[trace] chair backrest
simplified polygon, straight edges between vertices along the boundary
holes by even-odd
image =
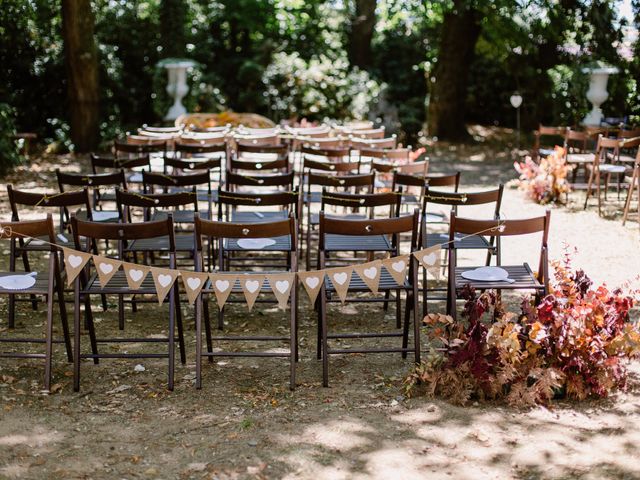
[[[353,162],[333,162],[319,161],[307,158],[304,158],[303,164],[302,173],[306,172],[315,171],[332,172],[338,174],[350,174],[359,170],[360,162],[357,161]]]
[[[364,174],[344,175],[338,176],[330,174],[324,174],[309,172],[307,175],[307,192],[310,192],[312,186],[319,186],[340,189],[345,189],[363,187],[367,189],[369,193],[373,193],[375,181],[375,173]]]
[[[238,144],[236,150],[237,157],[239,158],[243,156],[243,154],[272,155],[279,159],[287,158],[288,154],[288,148],[285,144],[267,145],[258,145]]]
[[[151,126],[145,124],[137,131],[143,131],[156,133],[171,134],[176,134],[182,132],[182,127],[176,126],[165,127]]]
[[[441,205],[446,205],[451,206],[454,211],[457,211],[457,207],[480,205],[495,203],[495,207],[494,217],[498,218],[502,199],[504,186],[501,183],[497,189],[477,192],[467,192],[463,193],[457,192],[446,192],[438,190],[431,190],[431,185],[427,185],[423,198],[423,211],[425,211],[429,203]]]
[[[366,129],[362,129],[356,130],[352,132],[353,135],[363,139],[380,139],[384,138],[385,132],[385,128],[386,127],[382,126],[378,128]]]
[[[617,137],[620,139],[630,139],[638,137],[640,137],[640,128],[633,128],[635,129],[625,130],[620,130],[618,133]]]
[[[192,124],[188,126],[188,131],[192,132],[201,133],[221,133],[219,132],[228,133],[231,129],[231,125],[229,124],[219,126],[209,127],[202,127]]]
[[[610,138],[603,136],[605,135],[600,134],[597,139],[596,152],[594,160],[594,167],[598,168],[601,163],[606,163],[609,153],[611,153],[614,158],[618,155],[620,147],[623,142],[616,138]]]
[[[204,141],[199,141],[196,143],[187,143],[176,141],[174,148],[174,150],[180,158],[189,157],[194,155],[198,155],[214,153],[218,153],[226,155],[226,145],[224,143],[208,143]]]
[[[579,131],[568,128],[567,129],[565,134],[564,145],[568,153],[575,152],[582,153],[587,151],[588,146],[588,142],[590,137],[588,133],[584,131]]]
[[[294,213],[295,218],[299,218],[300,197],[298,191],[256,193],[248,192],[235,192],[219,189],[218,192],[218,220],[223,220],[226,215],[226,220],[230,220],[229,211],[239,206],[247,206],[257,208],[277,206],[284,210]]]
[[[283,158],[273,159],[266,158],[262,159],[240,160],[232,158],[231,157],[227,163],[228,166],[227,171],[231,172],[240,170],[259,171],[282,171],[287,172],[291,169],[289,162],[288,157]]]
[[[319,125],[321,126],[309,127],[294,127],[286,126],[284,127],[286,132],[292,135],[302,137],[311,137],[309,138],[318,137],[326,137],[330,134],[331,130],[330,126],[326,125]]]
[[[219,147],[226,147],[227,137],[227,132],[223,131],[219,132],[210,132],[206,133],[202,132],[192,132],[185,132],[176,139],[176,143],[179,143],[183,145],[204,145],[211,146],[215,145]]]
[[[136,168],[150,168],[150,158],[148,154],[143,154],[139,156],[124,158],[120,158],[108,156],[102,156],[92,153],[90,155],[92,170],[94,174],[102,173],[100,170],[110,171],[123,169],[124,170],[130,170]]]
[[[123,154],[137,154],[135,155],[154,153],[159,152],[166,153],[167,147],[167,142],[163,140],[154,139],[150,137],[141,137],[145,140],[130,141],[126,140],[124,141],[118,140],[114,140],[114,150],[116,157],[120,157]]]
[[[550,220],[550,211],[547,210],[544,216],[526,219],[508,220],[481,220],[458,217],[453,211],[450,220],[449,243],[450,259],[452,258],[451,253],[455,251],[455,244],[454,240],[456,233],[467,235],[482,234],[496,237],[498,242],[497,247],[497,264],[501,265],[501,254],[500,237],[523,235],[538,233],[542,232],[542,239],[540,257],[540,262],[538,270],[538,278],[542,281],[548,281],[546,273],[547,246]],[[449,264],[455,266],[455,261]],[[455,252],[453,257],[455,260]]]
[[[200,251],[203,245],[202,238],[218,239],[239,238],[258,238],[275,237],[289,235],[291,238],[291,251],[297,251],[297,230],[295,218],[291,217],[281,220],[257,223],[232,223],[217,221],[205,220],[195,215],[195,224],[196,246]]]
[[[392,136],[387,138],[373,138],[355,137],[351,139],[351,148],[361,150],[366,149],[395,149],[397,146],[397,139],[396,134]]]
[[[369,219],[375,217],[375,209],[379,207],[389,206],[389,217],[395,216],[399,215],[402,197],[398,192],[368,193],[328,192],[324,187],[321,199],[321,210],[326,211],[326,206],[334,206],[351,208],[355,210],[362,208],[367,210]]]
[[[425,176],[428,172],[429,164],[429,160],[423,160],[399,165],[396,168],[396,172],[404,174],[416,174]]]
[[[19,206],[39,207],[48,208],[58,208],[60,211],[60,228],[65,229],[70,219],[69,207],[83,207],[90,219],[92,213],[90,203],[90,198],[87,188],[75,191],[48,194],[23,191],[14,189],[12,185],[8,184],[7,190],[13,221],[19,221]]]
[[[164,192],[171,188],[188,187],[192,187],[200,185],[207,185],[210,193],[211,189],[211,179],[208,171],[201,171],[196,173],[177,175],[169,175],[144,171],[143,172],[143,184],[145,193],[153,193],[155,186],[163,187]]]
[[[460,171],[452,174],[413,175],[395,172],[394,174],[392,187],[394,191],[398,188],[409,187],[422,187],[426,188],[428,186],[432,188],[453,187],[454,192],[458,191],[460,180]]]
[[[395,250],[392,254],[399,255],[400,235],[404,233],[411,233],[410,251],[417,250],[418,240],[419,216],[418,209],[415,209],[413,214],[381,219],[373,219],[359,220],[345,219],[328,215],[321,211],[319,217],[319,239],[320,261],[319,268],[324,268],[326,259],[324,254],[326,237],[327,234],[335,234],[349,236],[361,236],[386,235],[392,237],[392,245]]]
[[[384,162],[392,162],[384,164],[395,167],[394,162],[404,162],[409,163],[410,160],[411,148],[376,148],[364,148],[360,149],[360,157],[382,160]]]
[[[111,187],[118,186],[126,190],[127,187],[125,175],[123,169],[117,172],[94,174],[88,174],[66,173],[56,169],[56,175],[61,193],[65,191],[65,186],[71,186],[92,188],[93,189],[101,187]]]
[[[237,146],[243,145],[264,146],[273,146],[280,145],[280,139],[278,134],[269,133],[271,134],[243,134],[234,136],[234,139]]]
[[[220,157],[213,158],[193,159],[178,159],[170,157],[165,157],[164,162],[165,172],[169,166],[174,170],[193,171],[205,170],[209,172],[213,170],[220,170],[222,165],[222,161]]]
[[[283,187],[292,190],[295,176],[294,172],[287,173],[265,174],[256,175],[252,174],[251,175],[229,172],[228,171],[226,178],[227,190],[234,190],[238,187],[246,186],[247,187],[251,187],[252,189],[264,187]]]
[[[330,150],[349,149],[350,144],[350,140],[342,137],[304,137],[298,139],[301,145],[301,150],[305,153],[313,153],[313,150]],[[343,156],[349,153],[342,155]]]
[[[90,245],[96,245],[95,240],[111,240],[118,241],[120,258],[129,241],[136,240],[168,236],[169,240],[169,251],[170,255],[175,256],[175,239],[172,214],[169,214],[167,218],[162,220],[137,223],[115,223],[84,221],[72,216],[71,223],[76,250],[81,250],[88,251]],[[82,242],[80,237],[85,237],[91,240],[86,243]]]
[[[0,238],[11,240],[11,248],[14,248],[15,240],[24,240],[30,237],[36,238],[39,237],[44,237],[48,238],[49,246],[49,250],[54,253],[57,252],[55,234],[55,230],[51,214],[47,214],[45,219],[21,221],[16,221],[8,222],[0,221],[0,229],[2,232]]]
[[[159,209],[174,208],[188,206],[194,211],[198,211],[197,193],[194,186],[192,191],[186,192],[151,194],[142,194],[123,191],[119,189],[116,190],[116,199],[120,221],[130,222],[132,207],[142,208],[144,221],[150,220],[152,210]]]

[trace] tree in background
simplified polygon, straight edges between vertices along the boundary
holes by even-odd
[[[71,138],[78,152],[86,152],[96,148],[99,141],[99,100],[98,59],[97,50],[94,38],[94,18],[90,0],[62,0],[62,10],[64,47],[67,76],[68,95],[71,127]]]
[[[162,0],[160,4],[160,16],[159,14],[162,51],[162,57],[167,58],[176,57],[180,58],[184,56],[185,52],[186,40],[185,32],[187,17],[186,9],[188,4],[183,0]]]
[[[349,59],[352,65],[359,67],[363,69],[368,69],[373,64],[372,51],[372,41],[376,24],[376,0],[354,0],[355,8],[351,15],[350,22],[347,28],[349,29]]]

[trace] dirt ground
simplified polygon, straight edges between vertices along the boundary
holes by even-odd
[[[577,403],[560,401],[547,408],[519,411],[501,405],[478,403],[462,408],[441,401],[403,396],[402,381],[412,364],[398,355],[343,355],[330,358],[330,388],[321,387],[321,365],[315,358],[316,317],[305,301],[301,307],[301,357],[298,367],[298,388],[292,393],[288,388],[288,362],[276,359],[223,359],[204,366],[203,390],[195,390],[195,336],[192,307],[184,306],[187,347],[187,365],[177,365],[175,392],[166,391],[166,362],[103,360],[99,365],[83,362],[81,393],[72,393],[70,366],[57,348],[54,365],[54,394],[42,395],[42,365],[3,359],[0,365],[0,478],[67,479],[148,478],[152,479],[193,478],[229,479],[242,478],[333,479],[371,478],[522,479],[635,479],[640,477],[640,364],[632,365],[628,391],[615,393],[610,399]],[[551,258],[559,258],[566,243],[578,249],[573,261],[596,281],[613,286],[635,278],[640,271],[639,228],[635,218],[624,228],[615,212],[621,206],[614,193],[610,195],[604,220],[598,217],[595,207],[582,211],[581,194],[575,193],[569,206],[553,208],[550,241]],[[472,147],[441,147],[434,154],[433,170],[461,170],[464,189],[485,188],[514,177],[509,153],[480,145]],[[286,318],[276,310],[246,312],[245,306],[232,306],[227,312],[228,332],[274,332],[286,328]],[[340,327],[355,331],[376,322],[390,329],[395,319],[377,306],[331,307],[330,316]],[[126,335],[160,335],[166,328],[166,309],[147,303],[135,314],[127,314]],[[40,162],[18,172],[6,180],[25,189],[54,184],[54,165],[75,169],[73,161],[58,159]],[[522,193],[508,188],[502,205],[505,218],[530,217],[544,210],[524,199]],[[532,251],[530,262],[535,263],[539,237],[504,244],[505,262]],[[41,332],[44,317],[22,306],[17,317],[17,332]],[[98,333],[117,333],[115,307],[103,313],[95,302]],[[0,334],[6,331],[6,300],[1,301]],[[1,244],[1,268],[7,268],[7,246]],[[0,208],[6,219],[6,194],[2,188]],[[120,345],[115,350],[135,351],[141,345]],[[356,346],[356,341],[342,342],[343,346]]]

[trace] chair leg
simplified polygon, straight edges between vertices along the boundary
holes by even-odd
[[[321,298],[321,317],[320,319],[321,323],[322,343],[322,353],[323,375],[323,387],[328,387],[328,369],[329,365],[328,340],[327,336],[328,334],[327,318],[326,305],[326,297],[323,290],[320,292]]]
[[[64,290],[62,285],[60,282],[56,282],[56,293],[57,297],[63,333],[63,339],[64,339],[68,362],[71,363],[73,362],[73,351],[72,349],[70,332],[66,306],[64,298]],[[56,264],[56,270],[58,267]]]
[[[384,295],[385,300],[383,304],[383,311],[387,312],[388,311],[388,307],[390,296],[390,292],[391,291],[387,290]],[[399,329],[399,326],[398,327]]]
[[[592,188],[594,179],[594,175],[595,173],[593,169],[592,168],[589,178],[587,186],[585,202],[584,203],[584,209],[586,209],[588,204],[588,201],[591,195]]]
[[[209,304],[208,297],[203,298],[203,311],[205,327],[206,339],[207,350],[210,354],[212,351],[212,340],[211,325],[209,313]],[[208,362],[213,364],[213,357],[208,355]]]
[[[47,314],[45,340],[46,347],[45,356],[45,370],[44,389],[48,392],[50,391],[51,381],[52,355],[53,339],[52,341],[53,333],[53,288],[50,288],[50,292],[47,296]]]
[[[85,325],[88,330],[90,339],[91,348],[94,355],[98,354],[96,334],[95,333],[95,326],[93,320],[90,298],[89,294],[84,294],[85,304]],[[99,358],[95,357],[93,360],[95,365],[99,363]]]
[[[320,295],[322,295],[322,291],[316,299],[317,323],[317,343],[316,347],[317,356],[317,360],[321,360],[322,356],[322,321],[321,319],[324,314],[323,309],[323,303],[321,302]],[[326,303],[324,306],[326,307]]]
[[[224,307],[218,309],[218,330],[223,330],[224,326]]]
[[[396,328],[398,329],[402,327],[402,309],[401,294],[401,290],[396,290],[395,298],[396,310]],[[387,291],[388,294],[391,291]]]
[[[202,380],[201,376],[202,364],[202,325],[203,305],[204,299],[201,295],[200,298],[196,300],[195,310],[196,334],[196,388],[201,390],[202,386]]]
[[[296,293],[294,289],[291,293],[290,312],[290,388],[291,391],[295,390],[296,380],[297,345],[297,314],[295,304],[296,306]]]
[[[415,363],[418,364],[421,362],[421,356],[420,333],[420,327],[421,325],[418,319],[417,311],[418,309],[418,301],[417,296],[413,292],[411,295],[413,299],[413,314],[414,336],[414,355]]]
[[[637,173],[638,169],[634,168],[630,185],[629,186],[623,214],[622,225],[624,226],[628,217],[631,202],[636,185],[637,180]]]
[[[408,343],[409,323],[411,310],[413,305],[413,296],[407,292],[405,304],[404,319],[403,327],[402,346],[403,349],[407,349]],[[403,350],[402,354],[402,358],[405,359],[407,358],[407,352]]]
[[[168,334],[168,378],[167,387],[169,391],[173,391],[174,387],[175,361],[175,327],[176,329],[175,321],[176,313],[175,290],[173,289],[169,293],[170,297],[169,301],[170,305],[169,311]]]
[[[601,189],[601,179],[599,173],[597,176],[597,183],[596,188],[598,199],[598,215],[602,217],[602,210]]]
[[[74,360],[73,373],[73,390],[78,393],[80,386],[80,359],[81,349],[80,351],[81,336],[80,327],[81,329],[80,314],[80,303],[79,286],[77,282],[74,295],[74,343],[73,354]]]
[[[180,354],[180,360],[182,365],[186,364],[186,353],[184,337],[183,319],[182,314],[177,283],[176,283],[174,287],[176,289],[175,298],[175,309],[176,319],[178,334],[178,342]]]
[[[423,306],[422,310],[423,316],[425,318],[428,313],[428,307],[427,298],[428,294],[427,289],[427,274],[426,269],[422,269],[422,292]]]
[[[124,330],[125,324],[124,302],[124,298],[122,294],[118,294],[118,322],[119,330]]]

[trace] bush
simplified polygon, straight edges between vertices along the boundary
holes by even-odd
[[[466,303],[463,315],[465,322],[455,321],[450,316],[431,314],[424,319],[432,342],[444,344],[444,352],[431,351],[428,360],[419,365],[405,381],[410,394],[420,385],[429,395],[445,397],[455,403],[464,404],[473,399],[503,399],[512,406],[523,407],[547,403],[556,396],[563,394],[572,399],[582,400],[591,397],[605,397],[615,390],[625,387],[627,376],[627,362],[640,356],[640,327],[630,322],[629,313],[635,300],[618,288],[612,291],[602,285],[593,289],[591,280],[581,270],[573,271],[567,254],[564,261],[555,263],[555,285],[550,294],[535,308],[528,297],[523,300],[520,315],[505,312],[494,292],[486,292],[478,296],[471,288],[465,291]],[[493,308],[493,323],[482,323],[483,315]]]
[[[22,159],[18,150],[18,145],[15,137],[16,133],[15,122],[16,112],[11,106],[5,103],[0,103],[0,174],[4,174],[9,170],[20,163]]]
[[[271,119],[279,120],[297,117],[312,120],[337,119],[362,119],[367,116],[371,104],[378,96],[381,86],[369,76],[367,72],[354,68],[350,69],[346,58],[330,59],[323,55],[311,58],[308,62],[297,53],[290,54],[282,52],[274,54],[272,63],[267,67],[263,76],[263,82],[266,89],[265,96],[268,101]]]

